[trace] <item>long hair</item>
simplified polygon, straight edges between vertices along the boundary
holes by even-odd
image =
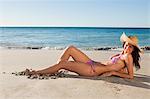
[[[139,53],[140,51],[136,46],[132,45],[134,48],[131,54],[133,59],[133,65],[135,66],[136,70],[140,69],[141,67],[139,63],[140,57]],[[123,47],[125,43],[124,41],[123,45]]]

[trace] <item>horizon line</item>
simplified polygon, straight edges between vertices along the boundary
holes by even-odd
[[[15,27],[13,28],[17,27],[16,28],[18,27],[19,29],[19,27],[22,28],[20,27],[25,28],[31,28],[29,27],[36,28],[41,28],[39,27],[43,28],[41,27],[46,28],[148,28],[149,30],[150,27],[149,27],[144,26],[146,27],[143,26],[139,27],[135,26],[136,27],[126,26],[113,26],[115,27],[111,26],[0,26],[0,27],[4,27],[8,28],[6,27],[11,28]]]

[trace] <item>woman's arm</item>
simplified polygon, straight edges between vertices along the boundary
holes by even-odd
[[[111,60],[112,58],[119,55],[123,53],[123,50],[120,54],[116,54],[110,57]]]
[[[110,71],[112,72],[107,72],[102,74],[101,76],[103,77],[114,76],[112,75],[117,76],[124,78],[133,79],[133,77],[131,77],[126,73],[119,72],[115,71]]]
[[[133,59],[131,55],[126,55],[125,60],[125,61],[127,68],[127,72],[121,72],[117,71],[119,72],[113,71],[112,74],[113,75],[125,78],[133,79],[134,75],[133,70]]]
[[[120,55],[121,54],[116,54],[110,57],[110,59],[111,59],[116,56]]]
[[[127,67],[127,70],[125,70],[125,68],[119,71],[113,71],[107,72],[101,75],[104,76],[113,76],[111,75],[118,76],[124,78],[133,79],[134,76],[132,75],[134,74],[133,71],[133,59],[131,55],[127,55],[125,58],[125,62]]]
[[[118,76],[124,78],[133,79],[133,76],[128,75],[130,74],[124,73],[114,71],[110,74],[116,76]]]

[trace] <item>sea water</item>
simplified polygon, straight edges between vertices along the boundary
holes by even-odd
[[[45,48],[54,48],[59,49],[64,48],[70,45],[73,45],[78,47],[87,49],[94,48],[113,47],[121,47],[122,45],[120,41],[120,37],[123,32],[124,32],[128,35],[136,35],[139,39],[139,45],[142,46],[150,46],[150,28],[116,28],[110,27],[112,28],[102,27],[0,27],[0,47],[11,48],[26,48],[30,47]]]

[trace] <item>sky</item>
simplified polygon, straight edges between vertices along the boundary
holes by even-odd
[[[60,27],[58,26],[67,27],[119,27],[150,27],[150,0],[0,0],[0,26],[53,26]]]

